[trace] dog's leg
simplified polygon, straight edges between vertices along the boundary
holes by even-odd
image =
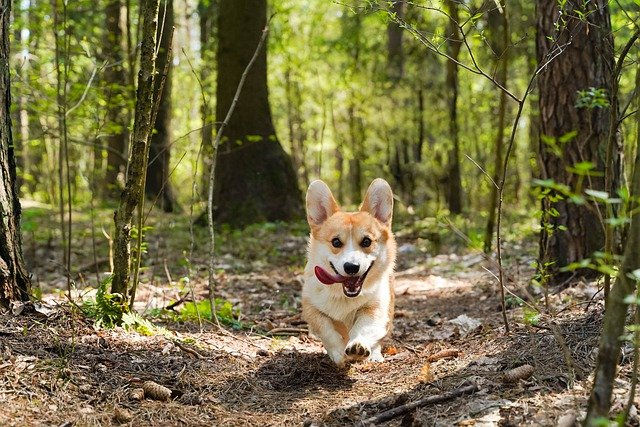
[[[309,331],[318,337],[322,342],[331,360],[339,367],[343,367],[346,361],[346,357],[344,351],[344,347],[346,340],[346,327],[338,322],[335,321],[320,311],[310,304],[307,303],[303,305],[303,316],[309,327]]]
[[[378,362],[383,360],[380,342],[387,334],[389,329],[389,325],[388,310],[384,309],[377,304],[362,307],[356,315],[355,321],[349,333],[349,340],[344,351],[347,356],[356,359],[367,359]]]

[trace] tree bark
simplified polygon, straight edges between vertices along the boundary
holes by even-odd
[[[152,201],[157,199],[164,212],[173,212],[176,207],[174,192],[169,179],[170,169],[171,137],[172,75],[173,66],[170,62],[164,82],[164,88],[160,97],[158,109],[154,127],[155,131],[151,137],[145,187],[146,196]],[[174,15],[173,0],[163,0],[159,10],[158,36],[159,46],[156,62],[156,70],[163,70],[167,61],[171,61],[168,57],[171,39],[171,30],[174,25]],[[159,91],[160,80],[156,78],[154,93]],[[164,24],[161,22],[164,16]]]
[[[592,162],[600,172],[605,170],[605,148],[607,143],[610,121],[610,111],[603,107],[588,108],[576,106],[579,91],[591,88],[604,89],[608,98],[611,94],[614,63],[613,42],[608,3],[604,0],[585,2],[578,0],[568,0],[562,14],[565,24],[556,29],[556,24],[559,20],[559,6],[557,0],[538,0],[537,5],[537,56],[539,62],[544,60],[552,49],[564,45],[564,51],[548,65],[538,78],[540,121],[539,162],[541,177],[566,185],[575,191],[580,178],[566,169],[580,162]],[[563,281],[568,273],[560,274],[559,268],[591,256],[594,251],[602,250],[604,243],[604,230],[597,206],[578,205],[565,199],[552,203],[547,199],[542,202],[543,213],[556,209],[557,215],[546,215],[544,219],[551,227],[542,227],[540,242],[540,264],[545,267],[551,283]],[[542,139],[549,138],[556,140],[572,132],[578,133],[566,143],[557,142],[562,152],[558,157]],[[588,182],[589,189],[605,191],[604,177],[590,176]],[[615,156],[614,177],[619,174],[619,155]],[[619,181],[616,177],[614,184],[615,189]],[[584,270],[582,274],[593,273]]]
[[[403,38],[403,30],[395,21],[390,21],[387,26],[387,71],[389,79],[394,82],[398,82],[403,77],[404,61],[404,56],[402,40]],[[404,20],[406,9],[406,4],[404,0],[397,0],[392,5],[391,10],[400,20]]]
[[[10,91],[9,48],[10,16],[11,0],[1,0],[2,13],[0,19],[0,170],[2,174],[0,178],[0,211],[3,219],[0,223],[0,307],[7,307],[11,301],[28,301],[30,293],[30,279],[27,273],[22,256],[22,249],[20,231],[20,216],[21,210],[16,185],[16,166],[14,148],[12,139],[10,110],[11,100]]]
[[[502,12],[493,7],[489,14],[489,21],[490,33],[492,41],[491,45],[497,60],[499,68],[496,80],[505,88],[507,88],[507,83],[509,60],[508,52],[509,44],[509,29],[506,5]],[[506,92],[501,90],[500,92],[497,118],[496,123],[496,137],[494,147],[494,157],[493,182],[497,183],[502,175],[503,154],[504,146],[506,112],[508,99]],[[490,204],[484,242],[484,252],[487,253],[491,252],[497,212],[496,211],[498,200],[498,188],[492,182],[490,196]]]
[[[453,61],[458,59],[461,46],[461,37],[458,26],[458,9],[457,2],[453,0],[446,0],[445,3],[447,11],[450,17],[448,25],[447,35],[448,39],[447,46],[447,53],[453,60],[447,60],[446,75],[446,87],[450,95],[448,100],[450,148],[448,153],[447,168],[446,175],[443,180],[445,196],[449,211],[453,214],[458,214],[462,212],[462,190],[460,164],[460,147],[457,102],[459,85],[458,82],[458,69],[457,64]]]
[[[200,110],[202,124],[201,139],[202,147],[201,156],[202,160],[201,187],[201,194],[206,195],[209,178],[209,172],[211,169],[211,160],[213,157],[213,142],[214,116],[210,101],[210,92],[206,90],[213,85],[212,78],[215,61],[216,19],[216,2],[213,0],[200,0],[198,4],[198,10],[200,30],[200,80],[202,84],[202,102]]]
[[[17,108],[13,108],[12,115],[12,121],[15,125],[14,130],[14,138],[15,152],[17,171],[17,187],[19,195],[25,183],[32,183],[29,147],[29,133],[27,108],[27,98],[24,94],[18,92],[17,101]],[[28,41],[22,38],[22,29],[27,28],[26,23],[26,18],[27,14],[23,9],[23,4],[19,2],[13,12],[13,42],[20,53],[28,48]],[[20,54],[20,59],[16,62],[14,71],[19,80],[26,81],[26,72],[28,65],[27,59]]]
[[[129,160],[126,183],[122,193],[119,206],[114,216],[115,229],[114,244],[114,270],[112,280],[112,293],[119,293],[126,298],[129,284],[130,250],[130,236],[133,212],[141,199],[144,183],[145,161],[148,155],[149,136],[152,128],[151,120],[154,94],[156,37],[159,0],[144,0],[141,5],[142,9],[141,14],[143,21],[140,66],[136,96],[136,102],[131,154]]]
[[[124,55],[122,45],[122,30],[120,26],[121,16],[121,0],[107,0],[105,11],[106,19],[102,55],[107,64],[104,73],[104,93],[107,109],[106,113],[107,129],[106,145],[111,148],[107,151],[107,161],[105,177],[102,190],[104,195],[108,197],[117,197],[121,189],[121,185],[118,180],[119,174],[124,173],[126,168],[127,130],[127,115],[125,101],[127,94],[127,74],[125,68]],[[94,163],[98,169],[97,173],[99,177],[102,169],[102,149],[97,149],[94,154],[96,158]]]
[[[267,79],[267,49],[263,49],[246,78],[245,87],[238,100],[235,111],[226,128],[217,158],[216,183],[213,208],[217,223],[227,223],[233,226],[242,226],[256,222],[297,219],[302,216],[301,195],[290,157],[285,153],[275,134],[268,98]],[[219,5],[218,25],[217,86],[216,120],[222,122],[231,104],[242,73],[254,52],[266,23],[267,0],[222,0]]]
[[[636,281],[629,277],[630,273],[640,268],[640,215],[636,213],[632,218],[629,230],[621,267],[615,284],[611,290],[606,307],[603,329],[601,334],[599,350],[593,385],[589,401],[587,414],[584,425],[588,426],[595,425],[596,418],[603,417],[608,418],[611,404],[612,389],[621,350],[621,343],[620,336],[623,334],[628,306],[625,302],[625,297],[633,295],[636,285]],[[636,200],[640,195],[640,149],[636,153],[630,191],[631,200]],[[629,208],[630,212],[639,207],[637,202]],[[638,143],[640,143],[640,130],[637,136]],[[640,127],[640,119],[636,120]]]

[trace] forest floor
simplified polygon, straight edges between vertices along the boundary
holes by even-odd
[[[52,233],[54,216],[28,213],[24,253],[42,293],[42,303],[12,307],[20,316],[0,314],[0,425],[104,425],[120,423],[138,425],[349,425],[404,403],[453,390],[471,381],[480,388],[474,394],[423,407],[391,421],[387,425],[570,425],[583,413],[591,379],[603,309],[597,284],[577,281],[551,293],[549,303],[556,315],[535,317],[521,298],[508,297],[511,332],[505,335],[494,264],[466,245],[434,244],[446,230],[427,231],[415,224],[400,227],[394,329],[386,344],[384,363],[356,363],[341,371],[332,365],[319,342],[309,337],[299,314],[301,281],[306,245],[304,224],[255,226],[241,232],[223,230],[219,236],[217,295],[220,299],[225,330],[199,317],[189,295],[206,300],[206,235],[197,229],[192,240],[184,215],[155,215],[149,220],[154,227],[147,232],[145,267],[135,307],[149,322],[135,328],[101,329],[62,298],[65,281],[59,261],[61,250]],[[108,269],[108,246],[101,230],[94,235],[98,250],[94,261],[88,218],[78,218],[86,224],[74,233],[74,299],[79,306],[95,292],[95,274],[103,276]],[[530,263],[535,257],[535,240],[507,240],[505,247],[510,289],[519,294],[534,274]],[[614,411],[619,411],[625,402],[630,378],[630,350],[626,347],[614,394]],[[139,399],[135,392],[148,379],[171,389],[170,400]],[[504,381],[505,371],[526,364],[533,366],[532,376],[509,383]],[[632,424],[638,425],[638,397],[632,415]],[[567,369],[566,347],[575,366]],[[452,350],[448,357],[437,359],[440,350]],[[176,300],[185,300],[171,309],[165,309]]]

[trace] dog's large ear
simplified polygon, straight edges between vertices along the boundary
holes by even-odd
[[[314,180],[309,186],[306,196],[306,202],[307,218],[308,222],[311,227],[319,226],[341,208],[335,200],[328,186],[322,180]]]
[[[391,223],[393,211],[393,194],[390,185],[384,179],[378,178],[373,180],[368,189],[363,202],[360,208],[360,211],[369,213],[385,225],[390,225]]]

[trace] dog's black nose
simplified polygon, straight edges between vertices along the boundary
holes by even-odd
[[[346,273],[350,275],[354,275],[358,273],[360,268],[358,264],[354,264],[349,262],[346,262],[344,265],[344,269]]]

